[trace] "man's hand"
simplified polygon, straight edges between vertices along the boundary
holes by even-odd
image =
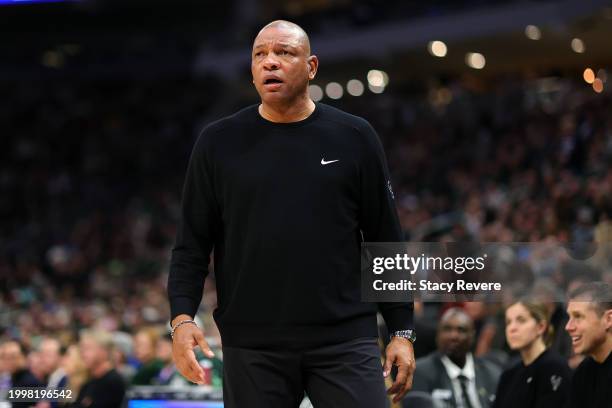
[[[412,387],[413,380],[413,376],[416,366],[414,356],[413,344],[407,339],[402,337],[393,337],[386,349],[386,358],[383,370],[384,377],[388,377],[394,364],[398,367],[398,372],[395,380],[391,387],[387,390],[387,394],[395,394],[393,400],[394,404],[400,401]]]
[[[215,355],[208,345],[201,330],[194,323],[186,323],[177,328],[174,333],[172,349],[173,357],[178,371],[186,378],[190,381],[199,384],[204,384],[204,372],[197,360],[193,349],[199,345],[204,354],[211,359]],[[173,327],[183,320],[190,320],[190,317],[182,318],[178,316],[173,323]]]

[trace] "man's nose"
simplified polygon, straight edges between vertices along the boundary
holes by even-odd
[[[570,319],[565,326],[565,330],[568,332],[572,332],[570,331],[574,330],[574,326],[572,320]]]
[[[264,62],[264,68],[268,70],[274,70],[278,69],[280,65],[278,61],[272,54],[268,54]]]

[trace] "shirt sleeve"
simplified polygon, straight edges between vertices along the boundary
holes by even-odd
[[[365,122],[360,129],[365,140],[364,155],[360,166],[361,172],[361,193],[359,223],[365,242],[402,242],[404,238],[397,214],[385,153],[378,135],[369,123]],[[379,302],[378,307],[384,319],[390,333],[400,330],[413,329],[413,302]]]
[[[211,174],[207,159],[207,133],[206,128],[197,140],[190,157],[183,189],[180,218],[175,244],[173,248],[168,279],[167,291],[171,310],[171,320],[180,314],[195,315],[201,301],[205,278],[208,274],[208,265],[210,261],[210,254],[214,246],[215,240],[220,223],[219,209],[214,194]]]

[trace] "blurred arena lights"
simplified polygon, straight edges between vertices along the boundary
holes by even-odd
[[[596,93],[602,93],[604,88],[603,82],[600,78],[596,78],[593,83],[592,85],[593,89]]]
[[[370,84],[368,84],[368,88],[371,92],[376,94],[380,94],[384,92],[385,88],[384,86],[374,86]]]
[[[574,52],[579,53],[584,53],[585,51],[585,46],[583,41],[579,38],[573,38],[571,42],[571,47]]]
[[[317,102],[323,99],[323,91],[321,87],[317,85],[311,84],[313,85],[309,85],[309,94],[313,101]]]
[[[595,75],[594,71],[590,68],[586,68],[583,73],[583,78],[586,83],[591,84],[593,83],[595,79]]]
[[[355,96],[361,96],[364,92],[364,87],[363,82],[357,79],[352,79],[347,82],[347,91],[350,95]]]
[[[472,53],[467,53],[465,59],[467,65],[472,68],[477,69],[482,69],[484,68],[486,64],[486,60],[484,56],[480,53],[474,52],[470,52]]]
[[[525,34],[528,39],[533,40],[537,40],[541,39],[541,32],[539,28],[537,26],[533,25],[527,25],[525,28]]]
[[[428,50],[430,54],[436,57],[445,57],[447,53],[447,47],[445,43],[441,41],[435,40],[437,41],[430,41],[428,44]]]
[[[597,78],[601,79],[602,82],[605,83],[607,82],[607,71],[604,69],[599,69],[597,73]]]
[[[341,85],[339,83],[335,82],[331,82],[327,84],[325,88],[325,92],[329,98],[334,99],[340,99],[343,95],[343,89]]]
[[[368,84],[374,87],[386,87],[389,81],[389,78],[386,72],[379,70],[370,70],[367,75]]]

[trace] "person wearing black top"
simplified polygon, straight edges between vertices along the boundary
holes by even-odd
[[[493,408],[554,408],[563,407],[569,395],[571,372],[565,360],[554,352],[546,349],[547,343],[552,338],[552,331],[548,319],[547,310],[544,305],[532,303],[527,301],[520,301],[509,306],[506,310],[506,339],[511,349],[520,351],[521,361],[503,372],[499,382]]]
[[[27,362],[26,353],[21,343],[12,340],[6,342],[0,346],[1,358],[3,359],[6,366],[6,371],[10,374],[11,388],[43,387],[42,381],[38,380],[27,366]],[[37,404],[34,402],[12,402],[12,408],[23,408],[32,407]]]
[[[570,294],[567,309],[570,318],[565,327],[572,340],[572,345],[575,353],[587,356],[577,368],[572,379],[571,394],[569,408],[575,408],[608,407],[612,406],[612,287],[602,282],[592,282],[578,288]]]
[[[396,242],[404,240],[394,203],[384,151],[374,129],[366,120],[309,99],[308,82],[316,76],[318,57],[311,55],[308,37],[300,27],[287,21],[274,21],[261,30],[253,43],[252,64],[253,81],[262,101],[205,127],[192,151],[183,191],[181,220],[171,262],[168,285],[173,333],[173,354],[179,371],[189,380],[201,384],[203,375],[192,350],[197,344],[210,358],[213,354],[193,320],[201,300],[210,254],[214,247],[214,267],[219,305],[213,314],[222,338],[224,365],[224,401],[226,407],[297,407],[305,390],[316,407],[343,406],[375,408],[386,404],[383,376],[390,374],[392,364],[398,366],[398,375],[388,392],[398,400],[410,389],[414,369],[412,303],[366,303],[361,301],[360,246],[363,241]],[[381,368],[377,343],[377,311],[381,312],[393,337],[386,349],[386,364]]]
[[[122,377],[113,367],[111,360],[113,345],[112,338],[109,333],[95,330],[82,332],[79,344],[81,355],[88,372],[89,379],[81,388],[75,402],[71,407],[78,408],[103,408],[120,407],[124,398],[126,386]]]

